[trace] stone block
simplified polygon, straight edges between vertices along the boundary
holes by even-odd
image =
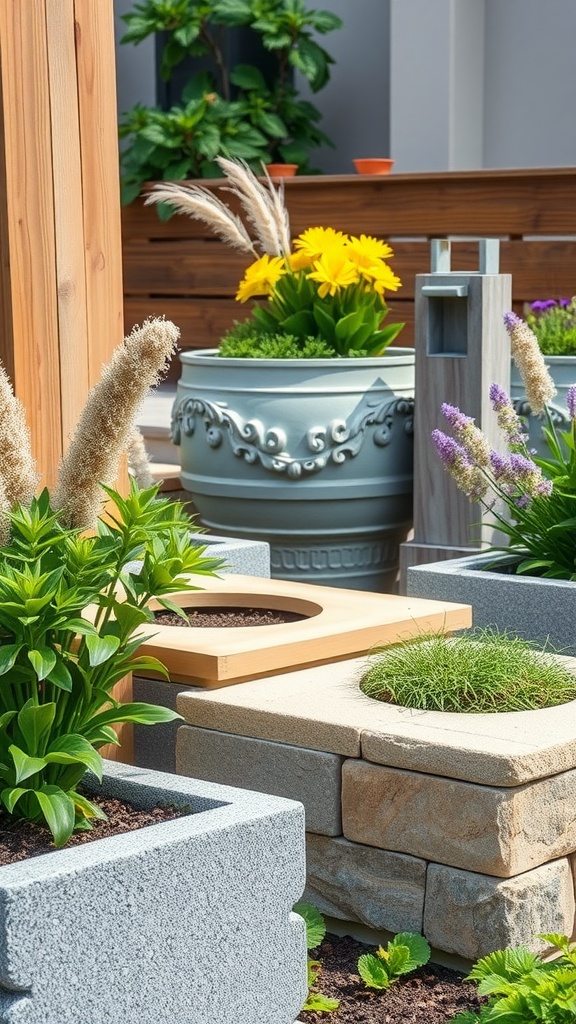
[[[133,725],[134,739],[134,763],[140,767],[172,773],[176,773],[176,758],[175,753],[177,731],[181,721],[177,719],[170,722],[156,724],[152,727],[139,724]],[[179,693],[189,689],[191,685],[133,676],[133,699],[138,702],[147,702],[176,711],[176,698]]]
[[[571,936],[575,925],[575,902],[570,867],[567,859],[562,858],[506,880],[451,868],[437,864],[428,864],[424,913],[424,934],[432,946],[474,960],[495,950],[510,946],[524,945],[536,953],[548,946],[536,936],[541,933],[559,932]]]
[[[576,771],[572,770],[534,783],[509,789],[477,785],[420,773],[379,766],[356,760],[347,760],[343,767],[342,806],[343,834],[352,841],[410,854],[432,861],[500,877],[510,877],[556,858],[569,855],[576,850]]]
[[[243,789],[285,797],[301,802],[305,809],[306,831],[333,837],[341,833],[341,767],[344,759],[338,755],[193,727],[186,725],[179,728],[176,749],[176,765],[179,774],[225,785],[239,786]]]
[[[10,1024],[152,1024],[162,1021],[178,1024],[293,1024],[306,993],[306,954],[303,922],[290,911],[304,887],[305,867],[303,808],[294,802],[108,762],[102,787],[88,778],[90,788],[146,808],[168,803],[187,808],[191,812],[171,821],[0,867],[0,1020]]]
[[[238,574],[263,578],[270,578],[270,545],[264,541],[249,540],[212,534],[194,534],[192,538],[193,542],[207,547],[206,556],[225,559],[225,567],[220,574]]]
[[[307,835],[306,844],[307,870],[307,886],[303,898],[319,909],[322,913],[347,921],[359,922],[377,930],[422,932],[426,867],[425,861],[409,856],[352,843],[341,837],[331,838],[315,835]]]

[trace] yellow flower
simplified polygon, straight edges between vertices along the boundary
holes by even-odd
[[[401,285],[401,280],[396,276],[388,265],[382,261],[362,270],[362,276],[369,280],[374,291],[381,295],[385,290],[392,291],[396,291]]]
[[[297,251],[290,256],[290,265],[293,270],[305,269],[313,265],[314,261],[321,257],[323,253],[336,244],[346,241],[346,237],[343,233],[331,228],[316,227],[305,230],[294,242],[294,247]]]
[[[347,245],[350,259],[359,267],[368,267],[373,265],[379,261],[393,256],[393,249],[386,243],[373,237],[362,234],[359,237],[351,236]]]
[[[307,275],[310,279],[319,282],[318,294],[322,299],[328,295],[333,296],[341,289],[357,283],[359,279],[357,268],[348,258],[346,248],[342,245],[334,245],[313,262],[314,270]]]
[[[244,302],[253,296],[270,295],[277,281],[287,272],[284,257],[271,257],[265,254],[246,269],[244,279],[240,282],[236,296],[237,301]]]

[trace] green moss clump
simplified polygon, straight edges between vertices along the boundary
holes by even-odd
[[[218,351],[219,356],[231,358],[288,359],[300,359],[339,358],[338,352],[320,337],[307,337],[304,341],[289,334],[267,334],[251,320],[239,323],[237,321],[222,339]],[[364,356],[368,353],[357,351],[348,355]]]

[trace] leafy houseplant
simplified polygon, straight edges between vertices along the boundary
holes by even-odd
[[[576,355],[576,297],[558,299],[538,300],[530,304],[530,311],[526,317],[526,322],[535,334],[542,353],[551,356],[558,355],[572,356]]]
[[[325,34],[341,26],[340,19],[328,11],[308,9],[303,0],[217,0],[208,3],[198,0],[142,0],[124,18],[129,28],[121,42],[137,44],[152,35],[160,34],[163,41],[159,70],[165,81],[186,58],[210,57],[215,71],[196,73],[182,90],[181,103],[167,111],[137,105],[126,114],[120,128],[121,137],[129,141],[123,153],[125,203],[136,197],[144,181],[218,176],[217,155],[246,159],[258,170],[264,162],[292,162],[307,170],[308,149],[330,141],[317,125],[321,115],[312,103],[300,99],[291,79],[295,69],[305,76],[315,93],[327,83],[332,59],[313,37],[314,33]],[[268,81],[257,66],[243,64],[227,68],[224,47],[226,31],[240,28],[251,32],[275,62],[275,70]]]
[[[399,542],[405,539],[411,523],[413,349],[389,348],[403,325],[383,325],[388,310],[384,294],[401,286],[387,262],[393,251],[380,239],[348,236],[331,228],[311,227],[292,243],[282,188],[276,190],[269,179],[264,186],[243,162],[218,159],[227,180],[226,188],[239,201],[243,216],[238,216],[212,192],[197,185],[156,184],[147,202],[164,202],[210,225],[218,236],[253,259],[238,287],[237,300],[262,299],[247,321],[229,331],[219,349],[182,353],[183,373],[172,415],[172,440],[181,447],[182,485],[192,493],[203,524],[221,533],[265,540],[271,544],[272,574],[289,579],[380,591],[393,583],[397,571]]]
[[[478,1014],[466,1011],[452,1018],[452,1024],[490,1024],[497,1021],[504,1024],[571,1024],[576,1018],[576,944],[570,942],[567,936],[556,934],[546,934],[539,936],[560,952],[560,958],[546,963],[523,947],[509,948],[492,953],[478,961],[473,967],[467,979],[478,982],[478,994],[489,998]]]
[[[65,843],[74,830],[90,829],[92,820],[104,814],[78,787],[87,769],[102,778],[101,745],[118,742],[112,726],[120,722],[152,723],[170,720],[174,712],[141,703],[120,704],[111,693],[114,686],[130,670],[146,668],[163,673],[163,666],[154,659],[138,656],[138,628],[153,617],[147,606],[152,595],[168,608],[173,606],[167,594],[178,589],[196,589],[184,573],[212,574],[219,562],[203,557],[203,548],[189,544],[191,524],[181,504],[158,498],[156,486],[141,489],[133,482],[126,498],[98,481],[115,477],[120,456],[129,442],[133,420],[143,396],[171,355],[179,332],[165,321],[149,321],[124,341],[91,394],[60,470],[56,491],[34,496],[36,475],[23,411],[4,372],[0,368],[0,448],[3,458],[0,479],[0,795],[4,814],[47,824],[58,847]],[[112,504],[107,510],[101,509],[106,496]]]

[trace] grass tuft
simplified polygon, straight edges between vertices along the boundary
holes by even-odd
[[[555,706],[576,699],[576,675],[557,659],[551,650],[541,648],[529,641],[488,628],[450,637],[443,634],[427,634],[408,642],[376,651],[373,663],[360,682],[360,688],[365,695],[380,701],[416,709],[466,713],[491,713],[529,710]]]

